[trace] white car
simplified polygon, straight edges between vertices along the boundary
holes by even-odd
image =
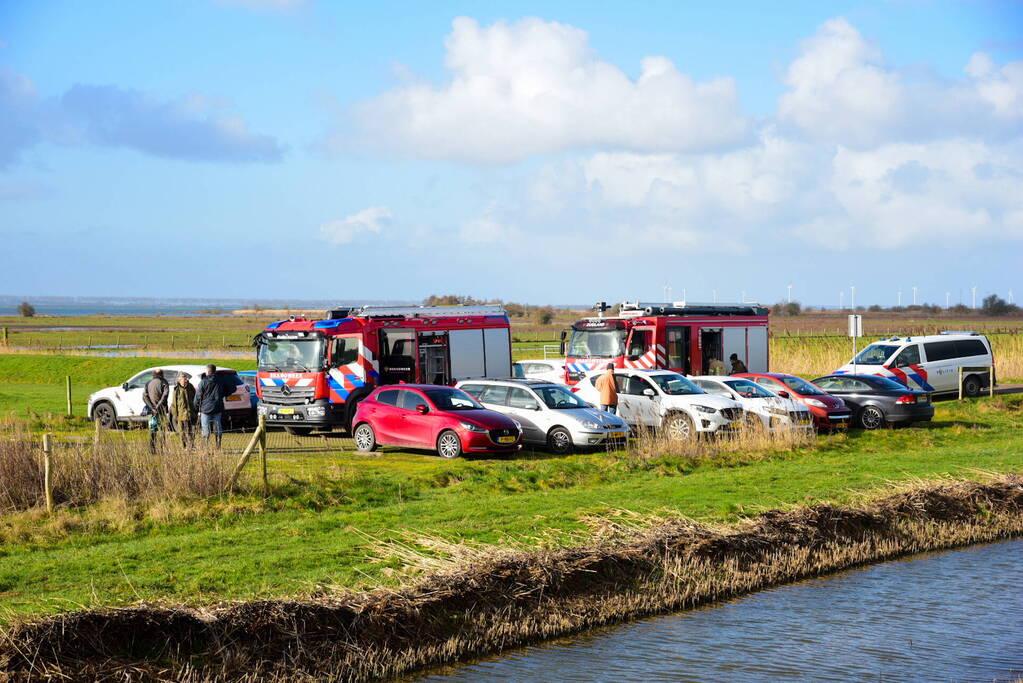
[[[688,378],[695,384],[709,394],[728,398],[739,402],[745,411],[747,421],[756,426],[761,426],[770,431],[794,429],[811,433],[814,428],[812,414],[808,407],[799,402],[779,396],[747,378],[724,376],[698,376]]]
[[[105,388],[89,396],[87,413],[90,420],[98,419],[103,428],[115,428],[121,423],[144,422],[149,418],[142,415],[145,405],[143,399],[144,386],[154,377],[155,367],[144,370],[132,377],[118,387]],[[250,421],[252,410],[249,389],[233,369],[218,367],[217,372],[225,382],[234,385],[234,392],[224,398],[224,416],[230,424],[244,424]],[[173,365],[159,367],[170,386],[168,405],[173,410],[174,394],[179,374],[186,373],[193,386],[197,387],[206,369],[206,365]]]
[[[959,392],[959,368],[963,369],[962,389],[964,396],[977,396],[988,384],[987,368],[993,367],[993,355],[990,342],[985,336],[972,332],[944,332],[940,334],[903,338],[896,336],[871,343],[853,359],[832,374],[871,374],[892,379],[910,388],[937,393]]]
[[[526,359],[513,362],[513,374],[515,378],[537,379],[561,385],[565,385],[565,364],[562,359]]]
[[[744,410],[738,402],[727,398],[709,395],[686,378],[675,372],[664,370],[615,369],[614,374],[618,390],[618,412],[629,424],[663,430],[672,440],[687,440],[700,433],[709,434],[733,431],[741,427],[744,419]],[[596,381],[605,370],[590,371],[576,387],[577,395],[595,406],[600,403],[600,395],[595,386]]]
[[[561,385],[539,380],[513,380],[463,380],[455,386],[475,397],[486,408],[513,418],[522,425],[523,442],[541,445],[558,454],[568,453],[575,447],[601,446],[609,442],[625,442],[630,430],[622,418],[594,408]]]

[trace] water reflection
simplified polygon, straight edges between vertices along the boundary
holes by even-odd
[[[1023,541],[1017,540],[891,562],[766,591],[712,607],[640,621],[509,653],[426,675],[419,681],[782,681],[908,681],[973,681],[1018,680],[1023,674]]]

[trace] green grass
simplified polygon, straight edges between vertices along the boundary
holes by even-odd
[[[255,359],[195,359],[144,357],[106,357],[36,354],[0,354],[0,383],[26,383],[59,385],[62,389],[66,376],[71,375],[73,384],[94,387],[117,386],[138,372],[147,368],[162,365],[197,364],[213,363],[241,370],[255,369]]]
[[[363,587],[394,582],[395,562],[373,563],[369,547],[371,538],[389,538],[404,530],[488,543],[510,538],[529,543],[544,537],[563,543],[582,528],[581,516],[617,509],[651,512],[667,508],[706,522],[730,521],[760,509],[820,501],[845,502],[891,483],[936,476],[977,477],[982,472],[1019,471],[1023,460],[1018,434],[1023,418],[1023,397],[1000,397],[992,401],[939,404],[935,422],[920,428],[822,437],[815,447],[750,457],[734,456],[704,465],[673,457],[642,459],[622,453],[595,453],[558,457],[528,453],[514,458],[445,461],[431,455],[393,450],[367,455],[352,453],[347,439],[295,439],[271,432],[271,464],[275,494],[268,499],[237,497],[126,511],[115,502],[80,511],[61,511],[52,521],[32,512],[0,517],[0,531],[8,541],[0,547],[0,609],[13,615],[56,612],[80,605],[117,605],[145,599],[201,603],[230,599],[304,595],[321,586]]]

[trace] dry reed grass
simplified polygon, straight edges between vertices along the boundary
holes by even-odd
[[[752,456],[761,455],[765,456],[782,451],[788,451],[811,446],[816,442],[815,430],[791,429],[778,429],[773,431],[747,426],[739,430],[725,435],[700,436],[681,441],[672,439],[662,430],[636,430],[629,444],[628,453],[636,457],[649,458],[671,457],[684,459],[694,464],[728,461],[741,454],[743,461],[749,461]]]
[[[303,602],[257,601],[202,610],[146,605],[133,608],[77,612],[18,624],[0,637],[0,673],[13,681],[32,680],[365,680],[397,675],[417,668],[510,647],[653,612],[682,609],[863,563],[1023,534],[1023,477],[1010,475],[983,482],[925,483],[858,506],[817,505],[798,509],[768,511],[732,528],[709,528],[678,517],[647,519],[625,515],[590,522],[598,532],[580,547],[534,551],[467,546],[438,539],[404,539],[392,552],[411,565],[422,564],[429,572],[404,589],[327,596]]]
[[[185,451],[171,441],[157,454],[151,454],[145,442],[114,438],[98,444],[83,440],[73,441],[55,439],[52,457],[52,485],[56,505],[79,506],[106,500],[136,501],[141,500],[152,501],[213,496],[223,491],[231,472],[232,463],[224,455],[201,450]],[[0,433],[0,513],[31,509],[45,505],[41,438],[15,429]]]

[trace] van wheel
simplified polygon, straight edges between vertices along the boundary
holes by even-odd
[[[574,445],[570,434],[565,428],[560,426],[552,429],[547,436],[547,445],[549,450],[554,453],[560,455],[570,453]]]
[[[437,451],[440,456],[446,459],[454,459],[459,457],[462,453],[462,446],[460,438],[456,433],[450,430],[446,430],[439,435],[437,442]]]
[[[361,423],[356,428],[353,435],[356,447],[359,452],[371,452],[375,450],[377,446],[375,438],[375,433],[372,427],[367,423]]]
[[[862,428],[868,430],[873,430],[881,428],[886,425],[886,420],[883,412],[878,408],[874,406],[865,406],[859,416],[859,421]]]
[[[675,413],[668,417],[665,424],[665,430],[670,439],[676,441],[687,441],[693,438],[695,430],[692,420],[689,416],[683,413]]]
[[[980,394],[981,384],[979,379],[975,375],[971,375],[964,378],[962,387],[963,395],[972,398],[976,397]]]
[[[105,429],[114,429],[117,425],[116,414],[112,405],[107,402],[102,402],[95,405],[93,409],[93,419],[99,421],[101,427]]]

